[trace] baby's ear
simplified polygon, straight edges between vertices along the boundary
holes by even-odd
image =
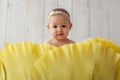
[[[70,31],[72,27],[72,23],[70,23],[69,25]]]
[[[50,27],[48,23],[47,25],[47,29],[50,30]]]

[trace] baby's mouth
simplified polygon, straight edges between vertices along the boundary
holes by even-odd
[[[63,33],[59,33],[58,35],[63,35]]]

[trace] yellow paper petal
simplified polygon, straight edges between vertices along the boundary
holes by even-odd
[[[7,44],[5,48],[0,50],[0,80],[120,80],[120,47],[111,41],[99,38],[95,38],[73,44],[66,45],[61,47],[56,47],[51,45],[45,44],[34,44],[31,42],[22,42],[13,44],[7,43]]]
[[[99,42],[93,39],[94,40],[89,40],[84,42],[71,45],[67,45],[50,51],[36,62],[35,66],[38,71],[39,71],[39,75],[41,80],[117,80],[116,78],[116,74],[118,73],[117,67],[118,68],[116,60],[117,49],[115,48],[116,47],[112,48],[113,46],[106,45],[105,42],[103,45],[103,42]]]

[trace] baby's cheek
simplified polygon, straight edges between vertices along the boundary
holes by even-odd
[[[69,34],[69,31],[65,33],[66,36],[70,35]]]

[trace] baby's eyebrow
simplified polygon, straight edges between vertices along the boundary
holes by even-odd
[[[63,25],[67,25],[67,23],[63,23]]]

